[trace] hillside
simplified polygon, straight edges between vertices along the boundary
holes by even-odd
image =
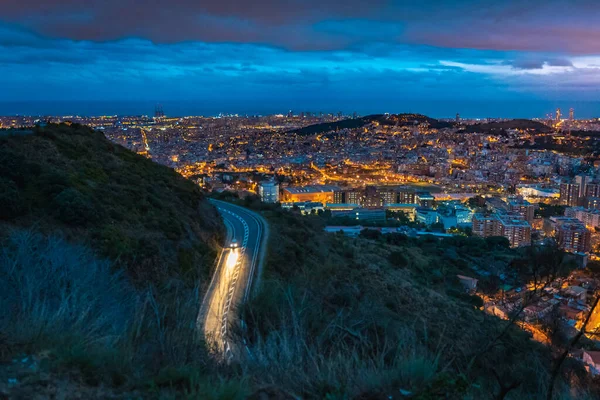
[[[476,277],[473,267],[488,270],[507,268],[514,263],[533,263],[525,252],[509,248],[505,240],[498,238],[454,237],[441,240],[431,237],[412,239],[400,234],[382,235],[367,231],[356,239],[323,232],[325,221],[321,216],[301,216],[246,198],[242,204],[262,211],[271,226],[271,240],[261,291],[243,311],[246,329],[242,332],[252,358],[242,362],[252,365],[252,375],[262,383],[272,383],[283,392],[294,394],[301,398],[368,399],[406,398],[397,393],[405,392],[415,399],[498,399],[498,381],[520,383],[507,399],[545,399],[545,391],[552,364],[551,350],[531,340],[529,334],[479,310],[481,298],[466,294],[456,279],[457,273]],[[481,290],[493,292],[499,289],[497,280],[478,275]],[[586,389],[566,388],[561,382],[560,391],[572,390],[576,397],[587,398]],[[566,379],[584,379],[569,371]]]
[[[300,135],[312,135],[347,129],[354,129],[362,127],[380,119],[384,115],[371,115],[354,119],[346,119],[334,122],[323,123],[311,125],[288,132]]]
[[[33,134],[0,136],[0,235],[5,236],[14,227],[33,228],[46,234],[59,234],[69,240],[89,245],[101,256],[107,257],[125,270],[135,283],[162,282],[167,278],[177,276],[193,282],[200,277],[207,279],[216,253],[216,245],[222,234],[222,226],[215,210],[205,199],[196,186],[173,171],[108,141],[102,134],[84,126],[51,125],[44,128],[37,128]]]
[[[515,119],[512,120],[469,125],[464,128],[465,133],[481,133],[498,134],[504,131],[512,129],[528,131],[535,133],[547,133],[552,132],[551,128],[539,122],[526,119]]]
[[[451,123],[438,120],[421,114],[407,113],[400,114],[392,114],[387,116],[379,120],[382,125],[395,126],[411,126],[416,124],[427,123],[431,128],[436,129],[452,128],[454,125]]]
[[[353,119],[347,119],[334,122],[317,124],[311,125],[288,132],[300,135],[312,135],[338,131],[344,129],[354,129],[362,127],[375,122],[387,126],[411,126],[420,123],[428,123],[432,128],[439,129],[452,127],[452,124],[444,122],[419,114],[392,114],[390,115],[377,114]]]
[[[551,350],[533,341],[523,329],[481,312],[482,298],[465,293],[455,275],[508,270],[540,262],[523,251],[508,248],[507,239],[456,237],[439,240],[433,237],[411,239],[401,234],[385,235],[365,230],[358,239],[325,233],[322,215],[301,216],[274,205],[262,204],[254,195],[241,200],[225,192],[214,196],[260,211],[270,225],[268,252],[262,282],[255,295],[240,311],[243,329],[232,329],[232,339],[244,340],[244,349],[231,363],[212,356],[197,327],[198,310],[203,297],[204,281],[214,260],[214,247],[222,232],[214,210],[195,186],[172,171],[108,142],[101,134],[84,127],[60,125],[36,130],[25,136],[0,138],[1,205],[0,308],[0,398],[22,398],[265,399],[453,399],[544,399],[552,362]],[[567,367],[555,387],[559,398],[598,398],[586,374]],[[498,290],[498,281],[482,274],[479,284],[486,294]],[[503,389],[514,384],[508,397],[501,396]]]

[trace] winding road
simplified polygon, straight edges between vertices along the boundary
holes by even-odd
[[[214,346],[216,351],[224,355],[227,360],[233,358],[239,346],[231,341],[230,329],[237,323],[238,315],[237,310],[239,305],[243,304],[250,296],[253,285],[257,284],[264,257],[265,245],[268,234],[268,227],[265,220],[257,214],[245,208],[229,203],[211,199],[210,201],[216,206],[224,221],[227,231],[226,246],[219,256],[212,280],[201,306],[198,322],[203,330],[206,340]]]

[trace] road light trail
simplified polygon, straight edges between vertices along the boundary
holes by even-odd
[[[222,354],[228,361],[235,356],[236,346],[231,340],[231,328],[237,321],[237,307],[249,298],[257,266],[261,263],[265,221],[262,218],[249,210],[225,202],[213,201],[224,220],[228,230],[228,237],[226,245],[219,257],[212,280],[201,307],[198,321],[208,342],[213,345],[216,352]],[[233,241],[238,245],[232,246]]]

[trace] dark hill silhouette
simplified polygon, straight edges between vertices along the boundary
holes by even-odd
[[[454,126],[450,123],[444,122],[419,114],[392,114],[388,115],[380,114],[375,114],[353,119],[346,119],[334,122],[323,123],[311,125],[288,132],[300,135],[311,135],[338,131],[345,129],[353,129],[360,128],[369,124],[376,122],[382,125],[389,126],[410,126],[422,123],[428,123],[430,127],[437,129],[448,128]]]
[[[515,119],[506,121],[485,123],[479,124],[469,125],[464,128],[465,133],[491,133],[489,134],[497,133],[511,129],[524,130],[540,133],[547,133],[552,132],[553,129],[539,122],[526,119]]]

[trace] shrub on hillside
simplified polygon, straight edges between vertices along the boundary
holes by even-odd
[[[11,180],[0,177],[0,219],[10,219],[22,213],[24,208],[20,196],[18,188],[15,182]]]
[[[116,267],[126,269],[137,284],[162,283],[172,277],[188,276],[190,288],[200,281],[207,281],[224,230],[217,212],[205,199],[198,186],[167,167],[157,164],[106,139],[103,134],[81,125],[51,124],[35,129],[33,135],[0,138],[0,219],[10,222],[0,225],[0,237],[7,235],[9,227],[29,227],[34,221],[38,230],[45,233],[60,232],[67,240],[76,240],[91,247],[105,257],[109,257]]]
[[[55,215],[63,222],[72,225],[76,225],[85,226],[98,220],[98,213],[91,200],[76,189],[72,188],[68,188],[61,191],[54,199],[53,203]]]
[[[160,371],[176,370],[187,371],[188,380],[185,388],[187,392],[204,391],[205,380],[198,381],[195,377],[208,375],[211,379],[206,350],[198,332],[196,323],[201,295],[198,288],[190,289],[181,281],[173,279],[164,287],[135,288],[121,271],[114,269],[110,261],[97,258],[92,250],[84,246],[71,244],[57,236],[47,237],[29,231],[17,230],[0,243],[0,330],[2,338],[8,338],[12,352],[44,353],[53,360],[50,368],[74,370],[88,384],[122,385],[126,383],[141,385],[173,385],[177,383]]]

